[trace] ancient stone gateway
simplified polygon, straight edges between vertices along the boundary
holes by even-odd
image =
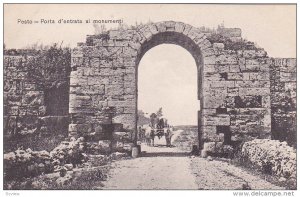
[[[221,33],[227,40],[219,41],[215,39],[211,33],[180,22],[167,21],[165,22],[153,23],[126,29],[111,30],[100,35],[87,36],[86,43],[79,43],[72,53],[72,58],[70,80],[70,91],[69,112],[71,116],[71,122],[69,129],[69,136],[80,136],[92,134],[96,140],[112,140],[112,147],[117,149],[126,147],[126,143],[135,142],[137,122],[137,96],[138,66],[141,59],[146,52],[153,47],[162,44],[176,44],[188,50],[194,58],[197,66],[198,76],[198,97],[200,104],[200,110],[198,114],[198,124],[200,147],[205,143],[208,147],[211,141],[215,147],[229,144],[233,141],[255,137],[264,138],[271,138],[270,74],[269,67],[272,61],[263,49],[255,47],[253,43],[246,43],[243,49],[235,46],[242,42],[240,29],[234,28],[220,29]],[[107,134],[107,126],[110,122],[110,115],[115,126]]]

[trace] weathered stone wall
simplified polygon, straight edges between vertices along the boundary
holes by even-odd
[[[51,79],[45,79],[48,77],[39,75],[47,70],[41,64],[40,59],[44,60],[43,53],[39,52],[36,50],[10,50],[5,51],[4,60],[4,134],[7,138],[19,136],[17,140],[21,140],[20,135],[39,133],[49,134],[49,132],[53,132],[62,133],[68,131],[68,121],[69,85],[69,73],[68,69],[64,68],[58,71],[53,71],[54,67],[49,64],[49,67],[52,73],[49,74]],[[52,85],[47,85],[41,81],[47,81]],[[70,67],[70,64],[61,66]],[[57,62],[54,58],[52,62]]]
[[[143,25],[129,29],[111,30],[101,35],[88,36],[85,43],[79,43],[72,53],[72,64],[69,111],[72,116],[72,123],[69,127],[70,135],[80,135],[94,132],[104,136],[103,123],[108,122],[106,110],[107,106],[115,108],[113,123],[122,123],[124,128],[113,134],[115,143],[120,139],[134,140],[136,130],[137,98],[137,75],[139,61],[148,50],[160,44],[177,44],[188,50],[195,59],[198,72],[198,96],[201,107],[199,114],[199,137],[202,142],[212,141],[218,143],[230,144],[234,141],[256,138],[271,138],[270,76],[269,69],[271,62],[264,50],[256,47],[253,43],[242,41],[240,29],[219,28],[217,32],[204,31],[180,22],[167,21],[158,23]],[[221,35],[221,39],[214,34]]]
[[[225,144],[230,144],[234,141],[240,141],[255,138],[271,138],[270,95],[269,67],[270,61],[263,49],[250,50],[246,49],[236,51],[223,49],[224,45],[220,43],[213,43],[214,51],[218,51],[215,64],[204,67],[204,81],[203,92],[204,96],[203,117],[203,130],[204,140],[211,141],[222,142],[225,140]]]
[[[44,94],[43,90],[39,88],[37,84],[32,81],[28,76],[28,72],[26,64],[32,56],[16,55],[18,56],[4,56],[4,135],[10,135],[16,133],[18,128],[23,131],[27,131],[31,130],[36,129],[37,125],[37,117],[45,115],[45,111]]]
[[[296,91],[296,59],[288,58],[276,58],[272,60],[270,69],[271,95],[272,124],[272,138],[278,140],[287,141],[289,145],[293,145],[296,146]]]
[[[28,61],[35,60],[35,56],[9,54],[4,57],[4,111],[5,133],[15,132],[17,122],[22,125],[21,131],[35,130],[40,124],[39,120],[52,126],[50,130],[56,129],[66,121],[70,113],[69,136],[84,136],[89,140],[102,143],[117,150],[127,149],[129,144],[136,141],[137,111],[137,102],[138,96],[137,77],[139,63],[144,54],[153,47],[162,44],[175,44],[181,46],[191,53],[195,60],[197,68],[198,84],[198,98],[201,106],[198,115],[199,142],[201,147],[205,142],[216,146],[231,145],[236,142],[259,138],[271,138],[271,109],[272,111],[272,137],[279,140],[288,133],[295,133],[296,109],[296,59],[273,59],[268,57],[266,52],[251,42],[242,39],[242,31],[238,28],[228,28],[220,27],[215,31],[204,28],[196,28],[180,22],[166,21],[167,22],[151,23],[125,29],[110,30],[99,35],[88,35],[85,43],[80,43],[72,51],[70,77],[68,69],[64,69],[52,76],[50,69],[47,88],[41,86],[29,71]],[[50,60],[57,61],[67,67],[70,65],[64,61],[68,56],[58,58],[50,52]],[[45,72],[53,65],[49,64],[45,68]],[[56,116],[65,116],[65,120]],[[42,130],[48,128],[38,128]]]

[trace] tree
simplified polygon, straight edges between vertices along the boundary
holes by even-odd
[[[102,34],[105,32],[106,32],[106,26],[103,24],[100,25],[95,23],[93,25],[94,29],[94,33],[97,35]]]
[[[157,117],[159,118],[163,116],[162,109],[162,107],[160,107],[156,113]]]
[[[62,48],[57,46],[57,44],[53,44],[55,45],[49,47],[49,49],[44,50],[40,50],[38,54],[33,58],[28,59],[27,67],[28,73],[28,77],[33,81],[34,81],[42,87],[48,89],[52,87],[57,85],[60,81],[65,79],[69,74],[71,67],[71,50],[68,48]]]
[[[157,115],[154,113],[153,112],[150,116],[150,126],[154,128],[157,121]]]
[[[142,110],[138,110],[138,126],[143,126],[141,125],[149,124],[150,120],[150,118],[146,117],[144,112]]]

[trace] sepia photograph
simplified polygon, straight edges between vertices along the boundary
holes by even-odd
[[[297,33],[296,14],[297,4],[168,4],[39,4],[3,3],[3,10],[3,112],[3,191],[34,190],[198,190],[200,196],[203,190],[243,190],[266,191],[281,191],[281,196],[291,196],[287,192],[297,190],[297,146],[296,107],[297,68],[296,55]]]

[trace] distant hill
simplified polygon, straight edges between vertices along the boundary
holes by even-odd
[[[174,127],[176,135],[174,135],[173,144],[174,145],[180,149],[183,150],[187,151],[191,151],[193,145],[198,145],[198,126],[196,125],[178,125]]]
[[[198,125],[178,125],[173,127],[175,128],[173,129],[179,130],[183,130],[192,129],[193,130],[198,129]]]
[[[138,126],[142,126],[143,125],[151,123],[150,122],[150,118],[146,117],[144,112],[142,110],[138,110]]]

